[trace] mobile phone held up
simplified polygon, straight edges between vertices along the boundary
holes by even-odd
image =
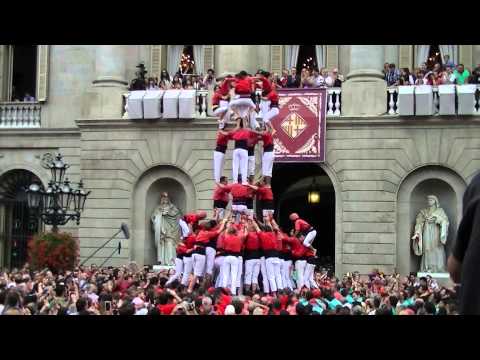
[[[107,312],[111,311],[111,301],[105,301],[105,311]]]

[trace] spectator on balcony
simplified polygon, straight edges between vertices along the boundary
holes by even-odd
[[[146,89],[149,90],[158,90],[159,88],[158,83],[156,79],[152,77],[149,77],[148,80],[148,84]]]
[[[416,80],[414,76],[411,74],[409,69],[407,68],[402,68],[401,70],[401,74],[400,78],[402,83],[403,81],[403,85],[414,85]]]
[[[399,77],[400,77],[400,73],[397,68],[396,70],[395,64],[391,63],[389,65],[389,70],[387,74],[386,80],[387,82],[387,86],[393,86],[398,85]]]
[[[26,92],[24,97],[23,100],[25,102],[33,102],[35,101],[35,97],[31,96],[30,93]]]
[[[469,83],[472,84],[480,84],[480,63],[472,72],[470,77],[469,79]]]
[[[468,83],[468,79],[470,75],[469,71],[465,69],[463,64],[458,64],[457,68],[453,72],[455,84],[460,85],[466,84]]]
[[[193,90],[194,88],[192,82],[192,81],[189,77],[186,81],[184,88],[185,89],[189,90]]]
[[[274,73],[271,80],[272,84],[275,88],[276,89],[281,89],[283,87],[281,83],[280,78],[277,73]]]
[[[314,85],[314,79],[310,72],[310,70],[306,68],[304,68],[303,70],[302,68],[301,82],[300,87],[303,88],[312,88]]]
[[[300,84],[301,80],[300,75],[298,75],[295,67],[292,67],[291,70],[291,74],[288,76],[287,85],[288,88],[296,88],[300,87]]]
[[[326,79],[325,80],[326,84],[330,87],[340,87],[342,86],[343,76],[338,74],[338,69],[336,68],[335,67]]]
[[[425,85],[425,74],[422,70],[418,70],[416,74],[416,76],[415,85]]]
[[[387,62],[385,62],[384,65],[382,72],[384,76],[384,80],[387,81],[387,75],[389,72],[389,63]]]
[[[202,81],[202,76],[198,76],[194,75],[192,78],[192,85],[195,90],[200,90],[204,88],[204,85]]]
[[[283,88],[287,87],[287,85],[289,73],[287,69],[283,69],[282,72],[282,77],[281,75],[279,83]]]
[[[215,85],[216,81],[215,75],[215,71],[212,69],[208,69],[207,72],[207,74],[203,80],[203,84],[207,89]]]
[[[448,54],[445,54],[444,57],[444,67],[447,68],[453,68],[451,69],[455,68],[455,64],[454,63],[450,58]]]
[[[314,78],[313,86],[317,88],[326,86],[325,78],[323,77],[317,68],[316,67],[313,71],[313,80]],[[323,68],[322,69],[323,71]]]
[[[167,89],[171,88],[171,85],[172,79],[167,70],[165,69],[163,69],[160,76],[160,81],[159,86],[163,89]]]

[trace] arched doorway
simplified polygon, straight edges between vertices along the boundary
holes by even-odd
[[[289,219],[289,213],[296,212],[317,230],[317,236],[313,244],[318,251],[319,260],[318,265],[334,271],[336,254],[335,231],[336,223],[335,219],[336,207],[335,191],[331,179],[321,167],[315,164],[303,163],[276,163],[273,168],[272,185],[275,201],[275,219],[284,231],[290,231],[293,226]],[[313,191],[317,192],[319,196],[318,202],[309,202],[308,194]]]
[[[130,259],[137,262],[138,265],[152,264],[156,264],[156,255],[153,230],[151,222],[151,215],[156,206],[158,206],[161,192],[167,192],[172,203],[183,213],[196,209],[196,194],[194,185],[190,177],[184,172],[175,166],[165,165],[159,165],[148,170],[139,178],[134,189],[133,200],[133,227],[130,251]]]
[[[18,268],[23,266],[27,260],[27,244],[29,239],[41,229],[41,223],[37,214],[28,209],[26,195],[24,189],[34,182],[43,187],[41,180],[34,174],[29,171],[21,169],[16,169],[5,172],[0,178],[0,266],[10,268]]]
[[[420,257],[415,256],[412,249],[412,242],[411,238],[413,234],[416,217],[421,209],[427,208],[427,195],[435,195],[439,200],[441,206],[450,220],[446,246],[446,255],[448,256],[451,250],[453,244],[456,231],[461,218],[462,210],[462,197],[466,187],[465,181],[454,171],[445,167],[432,165],[417,169],[408,175],[402,182],[399,188],[397,196],[397,210],[396,269],[400,274],[405,275],[411,272],[418,272],[420,263]]]

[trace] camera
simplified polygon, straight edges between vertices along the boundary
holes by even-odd
[[[105,311],[107,312],[111,311],[111,301],[105,301]]]

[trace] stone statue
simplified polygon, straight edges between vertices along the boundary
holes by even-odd
[[[413,242],[413,248],[415,255],[422,256],[420,268],[422,272],[446,272],[446,260],[445,245],[447,240],[449,223],[448,217],[440,205],[437,197],[433,195],[427,196],[428,204],[428,208],[422,209],[416,218],[414,234],[412,238]]]
[[[180,240],[180,230],[178,221],[181,216],[180,212],[175,205],[171,203],[167,193],[165,192],[160,195],[160,203],[153,212],[151,216],[151,219],[155,236],[155,244],[157,252],[157,261],[163,265],[169,265],[173,264],[176,254],[176,247]]]

